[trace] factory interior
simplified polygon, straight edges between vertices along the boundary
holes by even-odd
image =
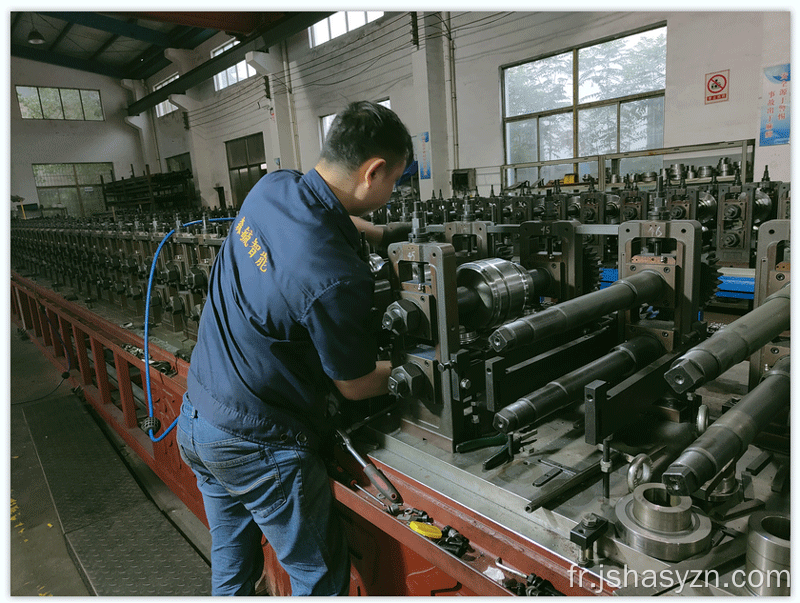
[[[372,320],[379,359],[392,361],[387,394],[346,404],[331,394],[330,419],[340,437],[326,461],[335,507],[348,539],[351,596],[788,596],[790,592],[790,81],[790,11],[784,10],[488,11],[303,11],[289,12],[10,12],[9,193],[10,533],[9,594],[24,596],[202,596],[211,594],[210,535],[197,480],[175,445],[178,418],[215,258],[228,237],[243,237],[236,216],[253,185],[276,170],[312,171],[335,115],[353,101],[373,101],[393,110],[412,134],[414,158],[385,205],[362,217],[382,228],[405,227],[406,238],[378,248],[362,239],[361,256],[374,280]],[[265,538],[257,595],[292,595],[290,580]]]

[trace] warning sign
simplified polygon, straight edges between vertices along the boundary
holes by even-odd
[[[729,99],[729,70],[724,70],[710,73],[705,75],[705,104],[724,102]]]

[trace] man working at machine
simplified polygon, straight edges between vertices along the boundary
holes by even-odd
[[[331,382],[346,399],[356,400],[386,394],[391,362],[376,361],[377,349],[368,319],[372,305],[373,281],[368,265],[358,257],[359,233],[351,218],[382,207],[414,154],[409,132],[393,111],[371,102],[354,102],[335,118],[316,167],[305,175],[287,169],[264,176],[248,194],[215,261],[190,368],[176,436],[183,459],[196,474],[212,537],[212,593],[250,595],[263,571],[261,533],[265,535],[291,580],[293,595],[347,595],[350,563],[344,532],[335,512],[326,470],[318,448],[326,433],[325,400]],[[369,241],[377,245],[385,233],[375,227],[365,229]]]

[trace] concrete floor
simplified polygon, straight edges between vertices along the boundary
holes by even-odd
[[[9,587],[6,592],[13,596],[86,596],[94,594],[84,583],[82,574],[71,557],[29,429],[23,410],[30,405],[75,396],[69,383],[62,380],[56,368],[48,362],[27,336],[11,322],[10,333],[10,508]],[[206,528],[124,444],[116,435],[105,429],[106,435],[147,495],[170,521],[181,535],[188,540],[207,562],[210,548],[210,537]]]

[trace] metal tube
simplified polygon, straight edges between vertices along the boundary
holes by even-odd
[[[500,352],[536,341],[590,322],[614,311],[628,309],[659,297],[663,292],[666,282],[660,274],[651,270],[644,270],[640,273],[618,281],[611,286],[556,305],[546,310],[514,321],[499,328],[491,335],[489,340],[494,350]]]
[[[576,399],[581,397],[586,385],[597,379],[613,383],[617,383],[639,368],[653,361],[664,351],[660,343],[654,336],[640,335],[615,347],[608,354],[553,381],[504,408],[495,414],[493,422],[494,427],[505,434],[532,423],[568,405]]]
[[[716,421],[691,445],[677,459],[663,474],[662,480],[671,494],[690,495],[724,468],[726,464],[743,453],[756,436],[790,400],[790,361],[787,355],[778,361],[766,375],[763,381]]]
[[[719,331],[681,356],[665,374],[665,378],[673,390],[678,393],[683,393],[717,377],[736,364],[744,360],[788,328],[790,324],[790,285],[788,284],[765,300],[760,306]]]

